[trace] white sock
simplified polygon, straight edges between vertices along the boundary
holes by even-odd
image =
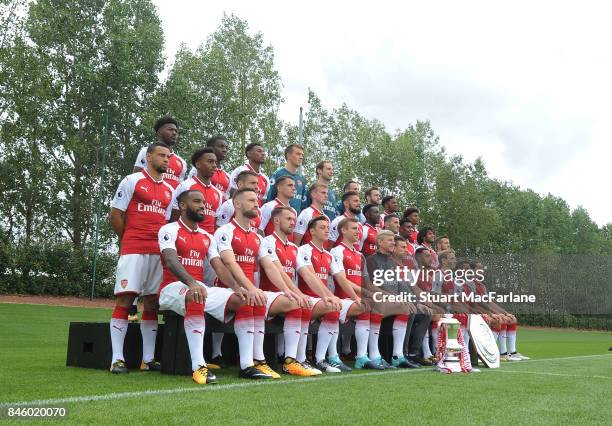
[[[186,313],[184,319],[184,327],[190,353],[192,365],[192,371],[194,371],[200,367],[206,365],[204,358],[203,351],[205,326],[204,313],[204,305],[199,303],[189,303],[186,307]]]
[[[516,352],[516,331],[508,331],[507,334],[508,350],[511,354]]]
[[[254,306],[253,309],[254,329],[253,348],[253,356],[254,360],[261,361],[265,361],[265,357],[263,348],[264,344],[265,330],[265,314],[266,306]]]
[[[155,352],[155,345],[158,325],[157,318],[157,313],[148,313],[147,311],[143,311],[140,326],[142,336],[143,350],[142,361],[146,363],[150,362],[154,360]],[[143,319],[154,315],[155,315],[155,319]]]
[[[333,330],[333,334],[328,347],[328,358],[332,358],[338,356],[337,345],[338,347],[339,329],[339,322],[336,321],[334,324],[335,325],[335,329]]]
[[[500,352],[500,354],[504,354],[507,353],[506,342],[506,330],[504,329],[503,328],[499,334]]]
[[[429,330],[427,330],[424,337],[423,338],[422,344],[423,356],[425,358],[430,358],[432,355],[429,340]]]
[[[318,330],[315,357],[317,363],[322,361],[325,359],[327,350],[334,333],[334,322],[333,315],[325,314],[322,319]]]
[[[253,365],[253,342],[254,332],[253,311],[253,307],[244,305],[237,310],[234,325],[234,330],[238,340],[239,346],[240,368],[244,369]]]
[[[110,331],[112,346],[112,364],[120,360],[125,361],[123,353],[123,347],[125,336],[127,332],[128,325],[127,314],[127,308],[125,309],[126,315],[125,319],[112,317],[110,323]]]
[[[225,333],[212,333],[212,358],[215,358],[222,355],[222,345],[224,334]]]
[[[396,316],[394,321],[392,330],[393,342],[393,356],[400,357],[404,356],[403,351],[405,337],[406,335],[407,323],[406,319],[401,316]]]
[[[296,360],[299,362],[304,362],[306,359],[306,349],[309,339],[310,335],[308,334],[310,322],[310,317],[309,313],[305,313],[303,309],[303,314],[301,324],[301,332],[297,351]]]
[[[302,308],[298,308],[286,313],[285,317],[283,335],[284,339],[284,352],[285,357],[289,357],[295,359],[297,358],[297,350],[301,335],[302,321]],[[278,352],[280,356],[283,352]]]
[[[356,321],[355,330],[355,337],[357,345],[356,357],[358,358],[365,357],[367,354],[369,336],[370,324],[370,319],[359,319],[359,317]]]
[[[371,314],[370,327],[368,339],[368,355],[370,359],[376,359],[381,357],[379,350],[379,337],[381,322],[382,317],[375,316],[375,314]]]

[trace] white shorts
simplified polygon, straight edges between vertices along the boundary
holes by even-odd
[[[266,306],[266,310],[265,317],[266,319],[270,319],[275,318],[270,316],[269,315],[269,311],[272,304],[279,296],[283,295],[283,293],[282,292],[278,292],[264,291],[264,293],[266,296],[267,301]]]
[[[350,308],[350,307],[356,302],[350,299],[342,299],[342,308],[340,312],[340,316],[339,319],[340,323],[344,323],[347,322],[348,318],[348,312]]]
[[[126,254],[120,256],[117,266],[116,278],[116,282],[114,290],[115,295],[126,293],[135,293],[143,296],[157,294],[162,280],[162,266],[159,254]]]
[[[220,321],[226,323],[230,321],[234,316],[234,312],[226,312],[226,306],[229,299],[234,293],[232,289],[217,287],[206,287],[202,283],[198,283],[206,288],[207,294],[204,311]],[[182,316],[185,316],[185,296],[188,289],[188,285],[178,281],[169,284],[164,287],[160,293],[159,300],[159,310],[170,310]]]

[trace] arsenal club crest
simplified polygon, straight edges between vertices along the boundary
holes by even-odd
[[[126,279],[122,279],[120,282],[121,287],[124,289],[126,288],[128,284],[128,280]]]

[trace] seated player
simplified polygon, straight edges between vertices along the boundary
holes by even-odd
[[[298,288],[306,295],[310,297],[312,310],[302,310],[306,314],[302,319],[302,333],[298,348],[297,360],[304,364],[306,359],[307,333],[310,320],[321,320],[317,335],[317,343],[315,351],[316,368],[325,373],[336,373],[352,369],[341,362],[337,353],[337,345],[339,328],[338,324],[342,302],[329,289],[327,285],[330,277],[340,272],[340,267],[334,262],[331,254],[323,248],[329,238],[329,220],[324,214],[311,219],[308,226],[308,232],[312,238],[310,242],[299,247],[297,258]]]
[[[213,236],[200,227],[206,215],[204,195],[198,190],[187,190],[180,193],[177,201],[180,211],[179,219],[160,228],[159,233],[159,245],[163,261],[163,275],[159,297],[160,309],[173,311],[184,317],[184,325],[192,363],[193,379],[198,384],[216,383],[216,377],[208,368],[204,359],[203,349],[205,325],[204,312],[208,313],[220,321],[227,322],[235,315],[235,327],[241,349],[244,350],[243,343],[248,334],[252,331],[252,307],[244,304],[247,299],[251,301],[258,297],[254,289],[249,291],[236,285],[235,281],[220,259]],[[204,259],[208,259],[208,263],[222,280],[232,288],[206,287],[202,282],[204,275]],[[263,377],[259,371],[248,365],[241,376],[254,378]],[[243,326],[246,321],[249,325]]]
[[[311,299],[302,293],[294,283],[296,271],[298,247],[289,241],[288,236],[292,235],[295,224],[295,216],[294,211],[290,206],[277,207],[271,212],[270,221],[274,227],[272,234],[264,238],[262,243],[268,252],[273,252],[276,259],[274,262],[278,267],[284,282],[286,286],[280,287],[271,281],[264,271],[261,276],[260,288],[266,292],[272,292],[277,295],[286,295],[290,298],[276,297],[267,307],[266,320],[279,315],[285,317],[283,334],[284,342],[284,357],[283,370],[286,374],[301,376],[312,376],[322,373],[297,361],[298,346],[302,333],[302,319],[305,315],[304,310],[311,311]],[[290,299],[297,302],[299,306],[295,307],[293,303],[287,303]],[[293,180],[288,178],[292,185]]]
[[[262,244],[263,239],[251,225],[251,220],[258,216],[258,198],[256,190],[248,189],[239,189],[234,194],[232,199],[235,211],[233,219],[227,224],[219,228],[215,234],[218,249],[221,259],[239,285],[246,288],[253,288],[255,281],[255,271],[259,268],[277,288],[282,289],[285,294],[279,294],[275,292],[263,292],[265,299],[265,304],[254,304],[253,312],[254,335],[251,336],[252,346],[251,359],[243,358],[241,354],[241,368],[246,368],[246,364],[254,364],[255,368],[273,378],[280,378],[280,375],[270,368],[265,359],[263,348],[265,329],[265,316],[274,300],[279,308],[289,311],[300,307],[293,298],[282,277],[279,266],[275,265],[276,256],[274,251]],[[226,283],[220,282],[221,287]]]
[[[329,188],[326,184],[316,183],[310,186],[309,192],[312,202],[310,206],[306,208],[299,214],[294,232],[294,241],[297,246],[307,244],[311,241],[311,237],[308,228],[310,221],[314,218],[320,216],[324,216],[327,218],[328,216],[324,214],[324,208],[327,201]],[[324,244],[327,245],[327,240]]]
[[[362,241],[360,243],[364,256],[368,256],[376,253],[377,243],[377,234],[379,230],[379,225],[381,221],[381,217],[378,204],[368,204],[362,209],[362,213],[366,220],[363,229]]]
[[[395,249],[395,238],[393,232],[386,230],[382,230],[377,235],[377,252],[366,258],[367,269],[371,282],[377,277],[382,278],[382,282],[378,283],[381,294],[389,294],[398,295],[410,292],[409,283],[396,277],[396,274],[391,274],[393,278],[389,279],[385,278],[385,271],[395,271],[398,265],[391,256]],[[411,303],[404,306],[408,312],[394,315],[393,330],[393,344],[392,365],[399,368],[418,368],[421,366],[406,359],[403,351],[409,317],[409,312],[416,313],[416,307]],[[392,311],[401,306],[402,304],[394,302],[383,302],[378,304],[383,312],[388,311]],[[386,316],[390,316],[392,312],[387,312]],[[383,363],[373,358],[374,362]]]
[[[259,230],[266,236],[271,235],[274,231],[274,225],[271,221],[271,214],[274,209],[278,207],[284,207],[289,206],[294,214],[294,215],[297,220],[297,213],[289,205],[289,201],[293,198],[295,191],[295,181],[289,176],[280,176],[275,183],[277,190],[277,197],[273,200],[264,204],[260,209],[260,213],[261,220],[259,226]],[[293,241],[293,233],[289,237],[289,241]]]
[[[495,337],[500,341],[500,355],[503,360],[512,361],[527,360],[531,359],[519,353],[516,348],[517,320],[515,316],[510,313],[494,302],[490,301],[479,305],[487,310],[491,313],[483,315],[483,319],[490,325]],[[484,295],[489,292],[483,282],[475,280],[475,290],[478,295]],[[485,271],[484,266],[479,262],[474,262],[470,264],[473,271],[483,276]],[[506,348],[506,338],[507,339],[507,350]],[[502,352],[501,349],[506,349]]]

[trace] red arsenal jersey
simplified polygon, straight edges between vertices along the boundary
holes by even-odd
[[[198,226],[195,230],[190,229],[179,217],[178,221],[167,224],[160,228],[158,236],[159,248],[161,253],[165,249],[171,249],[176,250],[178,258],[182,265],[192,278],[203,283],[204,277],[204,259],[208,258],[209,261],[219,256],[214,237]],[[160,289],[173,282],[180,281],[163,261],[162,256],[163,273],[163,277]]]
[[[341,242],[340,230],[338,228],[339,223],[344,219],[348,217],[344,214],[339,216],[338,216],[331,222],[329,236],[329,240],[334,243],[334,247],[338,246]],[[363,241],[363,233],[364,233],[362,224],[358,222],[359,231],[357,243],[354,244],[356,250],[360,250],[362,249],[361,245]]]
[[[171,153],[167,170],[162,176],[165,181],[171,185],[174,190],[185,178],[187,167],[187,162],[175,153]],[[134,166],[146,169],[147,164],[146,159],[146,154],[148,147],[143,147],[140,151],[135,162]]]
[[[210,234],[214,234],[215,230],[215,223],[217,214],[223,201],[223,195],[221,191],[211,184],[206,184],[200,180],[197,176],[194,176],[181,183],[174,192],[172,208],[179,211],[178,198],[182,192],[189,190],[199,190],[204,196],[205,209],[204,214],[204,219],[200,224],[203,229]]]
[[[247,277],[254,284],[255,280],[254,274],[257,269],[257,263],[260,258],[270,255],[274,257],[274,253],[266,253],[261,244],[263,238],[258,234],[255,228],[243,229],[233,218],[229,223],[217,229],[214,235],[216,241],[219,254],[229,250],[233,251],[236,261]],[[219,282],[220,286],[227,287],[224,283]]]
[[[224,195],[224,199],[229,199],[229,193],[230,177],[228,173],[223,169],[219,167],[211,178],[211,184],[221,191]]]
[[[159,229],[164,225],[169,217],[172,198],[172,186],[164,180],[156,181],[145,170],[126,176],[120,184],[110,206],[125,212],[125,223],[124,232],[122,237],[120,254],[159,254],[159,247],[157,242]]]
[[[275,251],[276,256],[283,268],[283,270],[292,281],[295,276],[296,266],[298,247],[290,241],[284,241],[275,233],[263,238],[263,244],[266,248],[267,253],[270,249]],[[260,289],[267,291],[272,291],[276,292],[280,290],[273,285],[263,269],[261,270],[260,283]]]
[[[363,254],[367,256],[376,253],[377,245],[377,241],[378,227],[373,227],[367,223],[363,226],[363,233],[362,237],[363,241],[361,242],[362,250]]]
[[[274,234],[274,225],[271,219],[271,215],[273,210],[278,207],[290,207],[293,212],[295,217],[297,218],[297,215],[294,209],[287,204],[283,204],[278,198],[265,204],[261,207],[260,212],[260,218],[259,229],[263,231],[266,236]],[[289,235],[289,241],[293,242],[293,235]]]
[[[362,274],[363,258],[362,254],[353,247],[349,247],[343,242],[331,250],[331,253],[337,263],[342,265],[347,279],[360,287],[362,286]],[[335,285],[335,295],[339,298],[344,299],[349,297],[339,285]]]
[[[304,267],[312,266],[316,275],[321,281],[323,286],[327,287],[329,277],[337,273],[342,272],[342,266],[334,262],[331,254],[324,249],[317,248],[311,241],[309,244],[300,246],[298,250],[297,259],[297,271]],[[312,291],[302,276],[298,274],[298,288],[305,294],[314,297],[320,297],[313,291]]]
[[[249,170],[253,172],[257,173],[258,177],[259,201],[259,205],[261,208],[266,199],[269,187],[269,178],[265,174],[260,172],[256,172],[252,166],[247,162],[241,166],[240,166],[233,170],[230,176],[230,189],[237,189],[236,180],[239,173],[245,170]]]
[[[309,222],[314,218],[325,215],[324,213],[316,208],[313,204],[307,208],[303,210],[298,217],[294,231],[294,232],[303,236],[301,241],[301,245],[308,244],[312,239],[308,226]],[[325,217],[329,223],[329,219],[326,215]]]

